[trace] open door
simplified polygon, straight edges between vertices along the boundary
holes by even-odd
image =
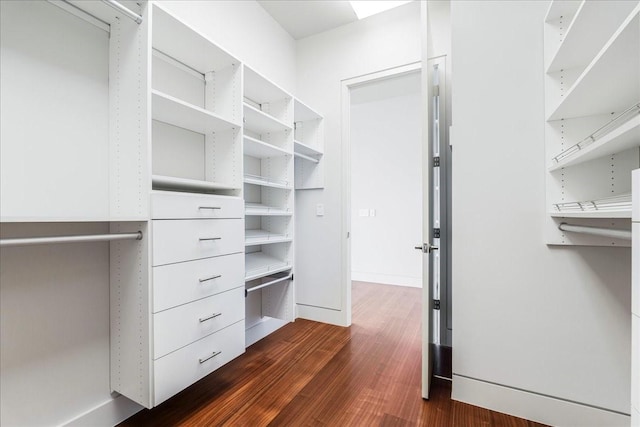
[[[421,7],[422,39],[422,103],[423,107],[422,132],[422,242],[415,248],[423,252],[422,266],[422,390],[422,398],[429,399],[433,367],[432,325],[433,299],[431,284],[430,263],[431,253],[437,249],[432,243],[431,210],[430,203],[431,197],[432,155],[432,146],[430,142],[432,130],[431,104],[433,92],[431,67],[428,66],[428,48],[427,7],[426,2],[422,2]]]

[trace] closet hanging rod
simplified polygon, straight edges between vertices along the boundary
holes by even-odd
[[[558,228],[563,231],[567,231],[572,232],[589,234],[604,237],[614,238],[626,240],[631,240],[632,234],[630,230],[617,229],[596,227],[588,226],[576,225],[565,223],[561,223]]]
[[[138,232],[128,233],[97,234],[93,235],[56,236],[44,237],[16,238],[0,239],[0,247],[19,246],[44,244],[57,243],[95,242],[127,240],[142,240],[143,236],[143,232],[139,231]]]
[[[143,20],[142,17],[115,0],[102,0],[102,2],[108,5],[114,9],[120,12],[137,23],[137,24],[141,24]]]
[[[245,290],[245,295],[246,297],[249,292],[251,292],[279,283],[288,280],[292,279],[292,275],[286,275],[288,276],[281,277],[263,284],[249,288]]]

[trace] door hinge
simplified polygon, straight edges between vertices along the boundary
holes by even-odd
[[[433,95],[434,97],[438,97],[439,95],[439,85],[435,85],[434,87],[433,85]]]
[[[440,238],[440,228],[434,228],[433,231],[433,238]]]
[[[434,306],[433,305],[434,310],[440,310],[440,300],[433,300]]]
[[[433,158],[433,167],[440,167],[440,157],[438,156],[434,157]]]

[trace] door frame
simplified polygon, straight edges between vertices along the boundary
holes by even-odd
[[[346,324],[350,325],[352,321],[351,272],[351,177],[351,139],[350,135],[351,123],[350,113],[351,103],[351,89],[374,82],[389,79],[416,72],[422,72],[422,60],[346,79],[341,80],[341,171],[342,175],[341,198],[342,211],[341,216],[341,277],[343,293],[342,305],[346,315]],[[424,141],[424,128],[422,140]],[[423,274],[429,275],[428,271]],[[423,330],[423,341],[425,336]]]

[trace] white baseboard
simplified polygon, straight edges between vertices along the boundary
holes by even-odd
[[[357,281],[391,285],[412,287],[421,288],[422,286],[421,279],[416,277],[403,276],[399,275],[391,275],[376,273],[352,271],[351,276],[351,281]]]
[[[524,391],[456,375],[453,374],[452,399],[488,409],[548,425],[561,426],[600,427],[628,427],[630,423],[630,416],[602,409]]]
[[[297,304],[296,307],[297,317],[309,320],[346,327],[351,325],[346,318],[346,312],[339,310],[335,310],[307,305]]]
[[[140,405],[130,400],[123,396],[119,395],[118,396],[101,404],[69,421],[62,425],[70,427],[82,427],[87,426],[98,427],[100,426],[111,427],[116,425],[130,417],[144,408]]]

